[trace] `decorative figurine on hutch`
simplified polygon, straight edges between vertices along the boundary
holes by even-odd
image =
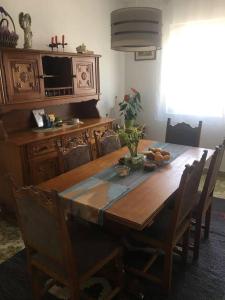
[[[32,37],[33,35],[31,29],[31,17],[28,13],[24,14],[22,11],[19,15],[19,22],[20,26],[24,31],[24,48],[27,49],[32,48]]]
[[[92,51],[87,50],[86,45],[83,43],[77,47],[76,48],[77,53],[82,54],[94,54],[94,52]]]
[[[76,48],[77,53],[86,53],[86,45],[83,43],[77,47]]]

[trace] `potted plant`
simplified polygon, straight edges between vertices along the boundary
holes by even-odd
[[[124,115],[125,125],[127,128],[132,126],[134,125],[134,121],[136,120],[138,112],[140,112],[142,108],[141,103],[141,97],[139,92],[133,88],[131,88],[131,94],[126,94],[124,97],[123,101],[119,103],[121,115]]]
[[[140,140],[142,136],[142,132],[143,132],[142,128],[138,127],[131,127],[127,128],[125,127],[121,129],[120,128],[118,132],[121,139],[128,148],[130,153],[130,157],[128,158],[131,162],[133,164],[139,164],[143,159],[143,155],[139,154],[138,153],[138,145]]]

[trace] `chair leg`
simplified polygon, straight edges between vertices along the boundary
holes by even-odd
[[[68,286],[70,294],[70,298],[68,299],[73,300],[78,300],[82,299],[81,296],[80,285],[77,278],[74,274],[69,274]],[[85,294],[84,296],[86,296]],[[88,300],[88,297],[87,298]]]
[[[79,300],[80,298],[80,292],[78,287],[75,283],[74,286],[72,283],[70,286],[70,294],[71,292],[70,300]]]
[[[211,209],[212,205],[210,205],[206,213],[205,218],[205,227],[204,234],[204,238],[207,239],[209,238],[210,225],[211,219]]]
[[[168,293],[170,292],[171,286],[172,270],[173,252],[171,248],[169,251],[165,253],[164,263],[163,280],[162,285],[165,292]]]
[[[186,266],[188,254],[189,244],[190,228],[191,227],[189,227],[184,234],[183,239],[182,256],[183,262]]]
[[[120,294],[123,295],[124,283],[124,278],[125,274],[123,260],[123,252],[121,249],[121,252],[117,255],[115,263],[116,263],[116,266],[118,274],[117,279],[118,283],[117,283],[121,290]]]
[[[42,298],[41,288],[40,281],[40,275],[38,270],[32,267],[30,269],[31,277],[32,289],[34,300],[41,300]]]
[[[201,236],[202,221],[202,217],[197,217],[196,220],[196,222],[194,236],[194,248],[193,252],[194,250],[193,259],[196,260],[197,260],[199,256],[199,251]]]

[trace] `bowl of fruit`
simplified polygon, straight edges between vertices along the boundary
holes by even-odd
[[[167,163],[171,160],[171,156],[170,152],[167,151],[160,148],[149,148],[147,151],[141,152],[145,155],[146,159],[155,163],[158,165],[163,165],[161,164]]]

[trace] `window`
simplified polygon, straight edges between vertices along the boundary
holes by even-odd
[[[224,117],[225,113],[225,19],[194,22],[173,25],[170,29],[170,33],[167,41],[164,46],[163,52],[162,71],[162,89],[164,102],[166,106],[166,112],[170,114],[195,115],[198,116]]]

